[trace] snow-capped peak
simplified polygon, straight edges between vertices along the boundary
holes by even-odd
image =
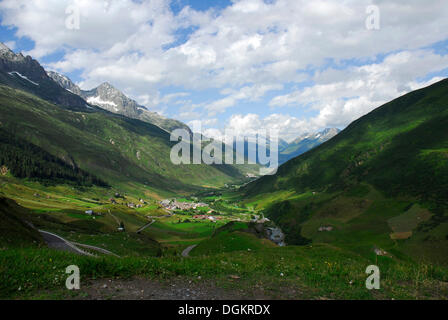
[[[25,60],[25,57],[20,53],[17,54],[12,51],[9,47],[4,44],[5,43],[0,42],[0,57],[4,59],[16,62]]]
[[[5,52],[9,53],[13,53],[11,49],[1,42],[0,43],[0,53],[4,53]]]

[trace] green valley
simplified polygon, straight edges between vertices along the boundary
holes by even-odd
[[[275,175],[258,177],[260,165],[238,164],[173,164],[169,155],[175,143],[166,128],[184,127],[182,123],[157,116],[140,120],[91,106],[57,87],[57,96],[19,73],[4,73],[0,73],[0,292],[0,299],[88,299],[135,298],[135,292],[121,290],[138,284],[144,287],[139,294],[152,287],[175,286],[180,280],[182,293],[174,298],[203,298],[207,292],[219,292],[213,298],[232,297],[266,299],[446,299],[448,295],[448,79],[444,80],[391,101],[353,122],[345,130],[328,129],[310,137],[283,144],[282,164]],[[81,270],[83,286],[79,292],[65,289],[65,267],[76,264]],[[381,269],[381,290],[366,290],[366,268],[374,264]],[[108,84],[99,89],[113,92],[116,99],[126,101],[122,93]],[[204,291],[202,296],[185,295],[192,285]],[[165,130],[154,123],[156,118],[164,123]],[[58,85],[45,78],[51,88]],[[99,101],[92,91],[91,99]]]

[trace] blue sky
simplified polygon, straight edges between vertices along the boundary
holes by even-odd
[[[332,0],[236,0],[232,1],[178,0],[101,0],[95,1],[67,0],[43,0],[38,2],[22,0],[1,0],[0,41],[39,60],[46,69],[61,72],[87,90],[107,81],[149,109],[191,124],[201,122],[210,136],[227,127],[245,132],[253,132],[261,128],[276,128],[284,139],[291,140],[306,132],[318,131],[326,127],[344,127],[354,120],[391,99],[448,77],[448,7],[440,1],[389,1],[351,0],[343,2]],[[80,28],[67,27],[67,19],[76,17]],[[375,28],[369,27],[369,21],[379,22]]]

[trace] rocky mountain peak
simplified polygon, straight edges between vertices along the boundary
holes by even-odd
[[[10,50],[11,49],[4,44],[5,43],[0,42],[0,53],[5,53],[3,52],[10,53],[14,53]]]
[[[113,89],[118,91],[115,87],[108,82],[106,82],[102,83],[99,87],[98,85],[98,88],[107,89]]]
[[[105,82],[93,90],[91,91],[96,91],[102,98],[115,99],[120,98],[118,99],[127,100],[131,100],[128,98],[120,91],[108,82]]]
[[[63,88],[70,92],[71,92],[77,95],[80,95],[81,91],[82,90],[67,77],[63,75],[53,71],[48,71],[47,73],[50,78],[51,78]]]
[[[4,44],[5,43],[0,42],[0,58],[10,61],[14,62],[23,61],[26,59],[23,55],[22,53],[17,53],[19,54],[14,53],[11,49]]]
[[[318,139],[326,141],[332,138],[337,135],[340,131],[338,128],[327,128],[317,134],[316,137]]]

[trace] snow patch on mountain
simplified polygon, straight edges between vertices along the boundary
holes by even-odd
[[[37,86],[39,86],[39,84],[29,79],[25,76],[16,71],[12,71],[14,72],[10,72],[7,74],[14,76],[12,75],[16,75],[25,80],[26,80],[31,83]]]
[[[99,106],[109,106],[113,107],[117,112],[118,110],[118,105],[112,101],[110,101],[102,100],[101,97],[97,96],[93,97],[89,97],[87,100],[88,103]]]

